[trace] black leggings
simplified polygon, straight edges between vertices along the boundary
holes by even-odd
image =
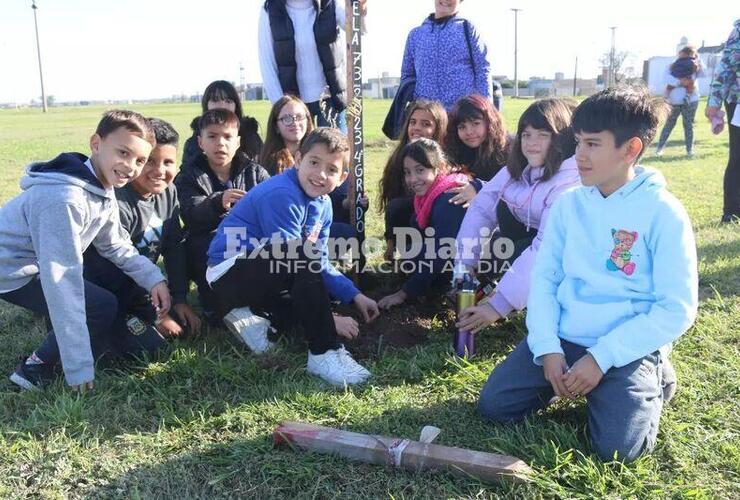
[[[384,236],[386,241],[390,240],[395,242],[394,228],[407,228],[412,227],[412,218],[414,214],[413,198],[409,196],[391,199],[386,207],[385,212],[385,231]]]
[[[726,215],[732,215],[740,217],[740,128],[729,124],[732,119],[736,107],[736,103],[724,103],[726,108],[729,132],[729,155],[728,162],[724,176],[724,206],[723,213]]]
[[[529,228],[514,217],[505,201],[499,201],[496,207],[496,211],[498,223],[498,228],[491,237],[490,267],[491,273],[486,273],[493,277],[498,277],[504,273],[522,253],[527,248],[531,245],[533,240],[538,234],[537,229]],[[498,238],[507,238],[513,242],[514,246],[514,251],[512,255],[506,259],[496,258],[496,243]]]
[[[275,316],[287,314],[284,308],[284,291],[288,291],[291,299],[290,308],[299,325],[303,327],[310,351],[314,354],[322,354],[328,350],[338,348],[339,344],[331,307],[331,301],[322,277],[319,258],[307,256],[302,245],[284,243],[264,248],[265,255],[251,257],[248,252],[247,257],[238,259],[229,271],[213,283],[213,290],[217,299],[219,314],[224,317],[231,309],[248,306],[256,313]]]

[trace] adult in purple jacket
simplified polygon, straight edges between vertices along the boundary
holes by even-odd
[[[434,0],[435,12],[428,16],[421,25],[411,30],[408,36],[405,48],[401,72],[401,82],[416,80],[414,99],[422,98],[439,101],[449,110],[459,98],[471,94],[479,94],[487,98],[491,98],[490,66],[487,56],[487,48],[473,24],[469,21],[458,16],[458,9],[463,0]]]

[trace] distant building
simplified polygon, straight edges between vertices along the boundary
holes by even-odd
[[[555,74],[555,79],[551,79],[540,77],[531,77],[528,82],[527,87],[519,88],[519,97],[525,97],[541,98],[558,96],[565,97],[574,95],[573,78],[567,79],[562,71]],[[578,78],[575,83],[575,96],[589,96],[603,89],[603,83],[596,78],[588,79]],[[504,88],[504,96],[514,96],[514,88]]]
[[[593,78],[594,79],[576,79],[575,86],[575,95],[574,92],[574,83],[572,79],[568,79],[556,80],[553,85],[554,89],[554,96],[564,97],[571,96],[590,96],[603,89],[603,85],[598,84],[597,79]]]
[[[676,54],[667,56],[654,56],[644,61],[643,66],[643,73],[642,77],[653,94],[661,95],[665,92],[666,86],[666,73],[670,65],[676,58],[679,50],[688,44],[686,37],[682,37],[677,45]],[[713,77],[715,68],[721,56],[724,44],[716,46],[707,46],[703,44],[698,50],[704,71],[704,76],[697,79],[700,94],[705,95],[708,93],[710,84]]]
[[[536,77],[532,77],[529,81],[526,95],[532,96],[537,98],[550,96],[554,94],[554,80]],[[522,88],[518,94],[522,95]]]
[[[263,100],[268,99],[262,83],[247,83],[243,91],[245,100],[251,101],[256,100]]]
[[[363,85],[363,97],[369,98],[388,99],[393,99],[397,93],[400,83],[400,77],[391,77],[388,72],[383,72],[381,76],[377,78],[369,78]]]

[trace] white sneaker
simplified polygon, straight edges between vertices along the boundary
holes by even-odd
[[[353,359],[349,352],[344,349],[344,346],[334,350],[329,350],[323,354],[319,355],[315,355],[309,352],[308,356],[307,371],[312,374],[318,376],[332,385],[339,387],[346,385],[360,384],[366,381],[371,375],[369,371]]]
[[[274,347],[274,343],[268,340],[267,335],[270,325],[270,321],[255,314],[247,307],[232,309],[223,319],[224,323],[239,341],[247,345],[252,352],[258,355],[264,354]]]
[[[664,148],[660,147],[658,147],[655,152],[655,156],[663,156],[664,152]]]

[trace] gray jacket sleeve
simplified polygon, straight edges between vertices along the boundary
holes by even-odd
[[[118,209],[114,207],[103,226],[93,241],[93,245],[101,256],[109,260],[131,278],[140,286],[149,292],[157,283],[165,280],[159,268],[148,259],[138,253],[120,223]]]
[[[49,206],[31,208],[28,214],[32,244],[38,260],[40,279],[50,318],[57,340],[66,381],[71,385],[77,385],[94,380],[94,367],[89,332],[87,328],[84,289],[82,248],[79,236],[84,225],[86,209],[70,203],[56,203]]]

